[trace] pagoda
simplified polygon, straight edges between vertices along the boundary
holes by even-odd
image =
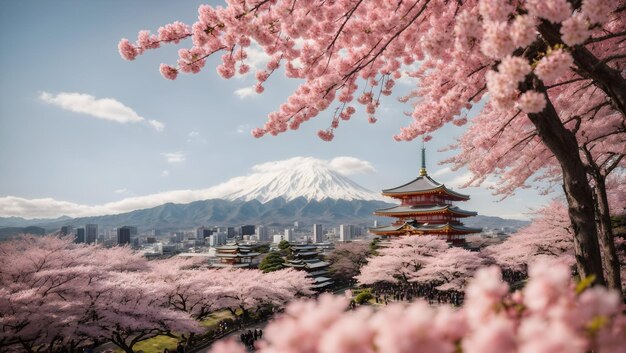
[[[292,244],[291,249],[293,253],[293,259],[286,262],[284,266],[300,270],[307,271],[307,277],[313,278],[314,283],[311,287],[315,290],[322,290],[326,287],[331,285],[334,283],[331,278],[328,277],[328,268],[330,264],[320,259],[321,254],[316,244]]]
[[[422,163],[419,175],[416,179],[397,187],[383,190],[382,195],[394,198],[400,201],[400,205],[375,211],[373,215],[391,217],[396,219],[391,225],[377,227],[368,229],[371,233],[385,237],[407,235],[432,235],[446,237],[446,240],[456,245],[462,245],[465,241],[465,235],[483,231],[479,228],[472,228],[464,226],[460,220],[463,218],[477,215],[477,212],[467,211],[459,208],[452,203],[459,201],[468,201],[470,196],[458,193],[437,182],[429,176],[426,169],[425,155],[425,148],[422,146]]]
[[[213,264],[213,267],[222,267],[245,268],[249,267],[254,268],[258,266],[258,259],[259,253],[255,251],[251,245],[236,243],[227,244],[222,246],[216,247],[216,256],[219,260],[219,262]]]

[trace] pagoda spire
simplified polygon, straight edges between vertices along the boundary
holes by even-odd
[[[420,172],[420,176],[427,176],[426,163],[426,151],[424,141],[424,139],[422,139],[422,145],[421,154],[422,160]]]

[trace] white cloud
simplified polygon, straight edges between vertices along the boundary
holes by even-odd
[[[114,191],[117,194],[124,194],[128,192],[128,190],[124,188],[120,189],[118,189]]]
[[[104,98],[98,99],[91,95],[79,93],[72,93],[62,92],[55,95],[47,92],[43,92],[39,95],[39,99],[47,103],[55,105],[65,110],[88,115],[101,119],[124,124],[127,123],[144,123],[149,125],[158,131],[163,131],[164,124],[155,120],[148,120],[138,114],[131,108],[112,98]]]
[[[168,163],[179,163],[185,161],[186,155],[182,152],[171,152],[169,153],[161,153],[161,155],[165,157]]]
[[[163,131],[165,126],[164,124],[158,121],[154,120],[149,120],[148,123],[150,125],[157,131]]]
[[[430,176],[440,182],[445,184],[450,187],[456,188],[473,187],[478,186],[476,182],[468,185],[472,179],[472,173],[468,171],[463,172],[459,171],[452,171],[450,167],[445,167],[438,170],[433,173],[429,173]],[[480,187],[487,188],[492,187],[497,185],[497,179],[493,177],[490,177],[480,183]]]
[[[244,99],[248,97],[252,97],[256,95],[256,92],[254,87],[245,87],[235,90],[234,92],[240,99]]]
[[[157,206],[168,202],[181,203],[187,203],[199,200],[234,197],[240,194],[249,192],[252,186],[263,184],[274,179],[278,175],[283,174],[296,168],[326,168],[342,174],[368,173],[375,171],[370,163],[353,157],[336,157],[331,160],[325,160],[309,157],[296,157],[284,160],[268,162],[254,165],[248,175],[233,178],[225,182],[209,188],[193,190],[175,190],[141,196],[127,197],[118,201],[97,205],[84,205],[66,201],[61,201],[50,198],[28,199],[12,196],[0,197],[0,216],[16,216],[28,218],[69,216],[76,217],[123,213]],[[165,177],[169,176],[169,170],[163,170],[160,176]]]
[[[241,134],[245,134],[249,133],[251,129],[250,125],[246,124],[242,124],[244,125],[238,125],[237,128],[237,133]]]
[[[246,49],[247,54],[247,58],[245,59],[245,63],[250,66],[251,69],[250,72],[254,72],[256,70],[262,69],[266,69],[267,63],[271,60],[271,56],[265,53],[261,47],[258,44],[254,43]]]
[[[192,131],[188,133],[187,142],[192,143],[199,143],[203,144],[207,142],[206,139],[205,139],[201,137],[199,132],[195,131]]]
[[[337,157],[331,160],[328,165],[332,169],[344,175],[348,175],[366,173],[372,173],[376,171],[370,162],[366,161],[353,157],[344,156],[342,157]]]

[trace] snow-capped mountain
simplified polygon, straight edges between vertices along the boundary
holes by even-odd
[[[65,215],[72,217],[86,217],[117,214],[156,207],[168,203],[185,204],[197,201],[219,199],[230,201],[256,201],[265,203],[278,198],[290,201],[301,198],[311,201],[331,200],[390,201],[383,198],[379,193],[368,190],[350,179],[348,175],[375,171],[370,163],[353,157],[344,156],[328,160],[324,160],[311,157],[297,157],[254,165],[248,174],[230,179],[218,185],[201,189],[180,189],[145,195],[127,197],[120,200],[97,205],[86,205],[52,198],[28,199],[12,196],[0,197],[0,209],[20,211],[13,214],[0,214],[0,216],[15,216],[31,218],[53,218]]]
[[[348,200],[384,200],[382,196],[361,186],[349,178],[332,169],[318,159],[310,158],[299,158],[288,168],[274,168],[270,165],[265,165],[254,174],[244,177],[237,177],[207,190],[205,192],[213,198],[248,201],[257,200],[263,203],[281,197],[288,201],[301,197],[311,200],[321,201],[325,199]]]

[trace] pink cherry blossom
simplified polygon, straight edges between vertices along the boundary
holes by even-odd
[[[506,21],[509,15],[513,12],[514,8],[511,4],[505,1],[491,0],[479,0],[479,11],[483,18],[487,21]]]
[[[587,21],[584,17],[579,14],[574,14],[573,16],[563,21],[560,31],[564,43],[570,46],[578,45],[583,43],[591,35],[591,31],[588,29],[589,25]]]
[[[163,76],[168,79],[172,80],[176,79],[178,73],[177,69],[165,64],[161,64],[160,67],[160,71]]]
[[[589,19],[591,23],[598,24],[602,24],[606,22],[609,18],[607,15],[615,5],[616,1],[606,0],[584,0],[582,2],[581,13]]]
[[[481,51],[487,56],[494,59],[499,59],[511,53],[515,47],[515,45],[512,39],[508,24],[505,22],[497,22],[486,22],[484,26],[485,30],[481,44]]]
[[[543,57],[537,64],[534,71],[539,78],[547,82],[552,82],[565,75],[569,72],[570,68],[574,65],[571,54],[561,49],[558,49]]]
[[[511,37],[515,46],[518,47],[525,47],[529,45],[536,40],[537,33],[536,28],[537,22],[532,16],[528,15],[519,15],[515,17],[515,18],[510,27],[511,33]]]
[[[521,57],[516,57],[508,56],[503,58],[498,67],[498,72],[503,75],[509,80],[516,82],[520,82],[524,81],[525,77],[532,71],[531,67],[527,60]]]
[[[528,113],[538,113],[542,111],[546,106],[546,101],[544,95],[538,92],[532,91],[527,91],[520,96],[516,104],[523,112]]]
[[[531,15],[538,17],[543,18],[555,23],[559,23],[570,17],[572,10],[570,3],[566,0],[552,0],[548,1],[540,0],[527,0],[525,5]]]
[[[119,42],[118,47],[119,52],[122,57],[127,60],[134,60],[138,54],[137,49],[131,44],[129,40],[124,38]]]

